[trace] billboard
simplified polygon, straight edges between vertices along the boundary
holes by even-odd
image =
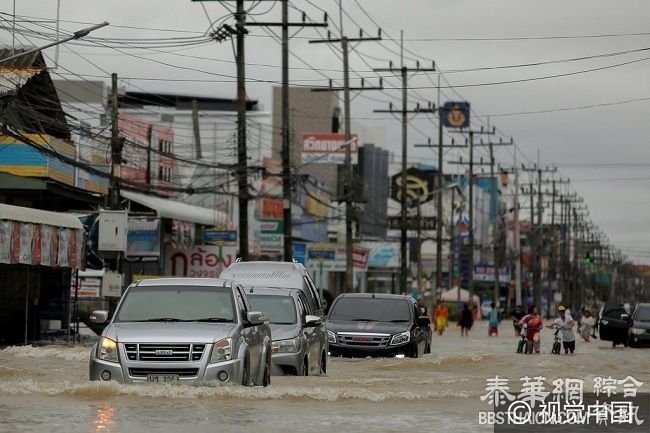
[[[406,172],[406,201],[409,206],[416,206],[427,202],[433,200],[434,196],[435,175],[436,171],[428,171],[419,169],[414,167],[409,167]],[[403,178],[401,171],[391,177],[391,198],[396,201],[401,202],[402,198]]]
[[[127,245],[127,257],[160,257],[160,219],[156,217],[128,217]]]
[[[336,133],[302,133],[302,161],[305,163],[341,163],[345,162],[346,147],[345,144],[345,135]],[[352,164],[357,164],[358,148],[358,135],[352,134],[351,152]]]
[[[400,244],[397,242],[363,242],[359,245],[365,248],[369,251],[368,258],[368,268],[396,268],[400,266]]]
[[[164,273],[167,276],[209,278],[218,278],[222,271],[234,261],[236,257],[236,247],[199,245],[189,249],[166,248],[165,252]]]

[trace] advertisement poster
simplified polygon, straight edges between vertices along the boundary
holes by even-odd
[[[18,262],[24,264],[32,264],[32,247],[34,224],[22,223],[20,225],[20,234],[19,255]]]
[[[218,278],[222,271],[236,259],[237,247],[222,246],[200,245],[190,249],[186,249],[166,248],[165,253],[164,272],[165,276],[208,278]]]
[[[312,270],[320,271],[321,267],[324,271],[341,272],[345,272],[346,268],[346,250],[345,245],[332,243],[313,243],[307,245],[307,254],[306,267]],[[368,266],[369,250],[360,246],[355,245],[353,249],[353,268],[358,271],[366,271]]]
[[[41,258],[40,263],[44,266],[52,266],[52,239],[54,231],[52,226],[46,225],[42,225],[40,232],[40,242]]]
[[[10,263],[11,242],[11,238],[13,227],[12,221],[4,220],[0,220],[0,263]]]
[[[160,257],[160,219],[155,217],[129,217],[128,221],[127,242],[127,257]]]
[[[69,255],[68,255],[70,240],[70,230],[63,228],[59,228],[58,231],[59,234],[58,239],[57,265],[63,267],[69,267]]]

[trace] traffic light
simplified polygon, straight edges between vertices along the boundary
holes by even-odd
[[[588,251],[585,255],[584,259],[584,263],[587,264],[592,264],[593,262],[593,260],[589,252]]]

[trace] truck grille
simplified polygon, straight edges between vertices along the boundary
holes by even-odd
[[[129,368],[129,375],[132,377],[146,377],[150,374],[157,375],[177,375],[180,377],[197,377],[199,368],[166,368],[162,369],[140,368]]]
[[[338,338],[338,343],[344,345],[371,347],[387,346],[390,339],[390,334],[362,333],[352,333],[340,332],[337,334]]]
[[[167,362],[200,361],[205,350],[205,344],[143,344],[132,343],[124,345],[125,350],[128,360],[133,361],[158,361]]]

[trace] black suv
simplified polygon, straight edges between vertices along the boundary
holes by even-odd
[[[416,358],[431,351],[431,330],[429,317],[421,316],[415,301],[409,296],[364,293],[362,294],[342,294],[335,299],[330,309],[326,324],[330,354],[334,356],[406,356]]]
[[[636,308],[631,318],[631,325],[629,329],[629,345],[632,347],[638,347],[642,345],[650,345],[650,303],[640,303]]]
[[[599,338],[604,341],[611,341],[613,345],[621,344],[626,345],[628,344],[628,330],[630,326],[630,322],[627,312],[622,304],[608,304],[603,305],[599,315],[600,318],[598,324]]]

